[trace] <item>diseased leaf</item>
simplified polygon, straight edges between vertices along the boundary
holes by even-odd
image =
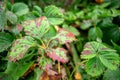
[[[70,32],[67,31],[67,30],[59,28],[58,31],[58,33],[55,38],[56,39],[62,44],[68,43],[73,41],[76,40],[75,35]]]
[[[42,57],[38,57],[38,61],[37,59],[38,62],[40,67],[41,67],[45,70],[46,69],[48,64],[51,64],[52,60],[43,56]]]
[[[99,58],[95,57],[91,59],[86,63],[85,68],[87,73],[93,76],[97,76],[103,73],[103,72],[105,68],[103,64],[101,62]]]
[[[47,20],[51,23],[49,24],[56,25],[60,24],[65,20],[61,17],[63,17],[63,14],[61,10],[55,6],[53,5],[45,7],[45,11],[44,9],[45,13],[45,16],[49,19]]]
[[[99,57],[101,61],[104,65],[105,66],[111,70],[116,70],[117,68],[116,64],[119,64],[119,58],[118,54],[117,54],[113,52],[109,52],[109,53],[104,52],[102,53],[101,54]]]
[[[36,45],[36,43],[33,38],[29,36],[26,36],[20,39],[16,39],[18,40],[14,41],[9,55],[9,60],[15,62],[15,61],[20,59],[23,58],[23,57],[30,47],[32,47]]]
[[[98,55],[96,54],[100,54],[102,52],[111,52],[115,53],[115,50],[111,49],[100,43],[93,41],[94,42],[90,42],[86,43],[82,52],[81,58],[85,59],[89,59],[94,57]]]
[[[100,43],[93,41],[94,42],[90,42],[86,43],[82,52],[81,58],[83,59],[87,59],[88,61],[84,64],[86,65],[86,69],[87,73],[93,76],[97,76],[101,74],[102,73],[104,68],[106,67],[112,70],[116,70],[117,68],[118,63],[119,65],[119,56],[116,52],[115,50],[111,49],[108,47]]]
[[[46,53],[47,51],[47,56],[48,56],[54,60],[58,60],[56,61],[64,63],[68,62],[68,57],[67,59],[66,53],[67,51],[63,48],[57,48],[55,49],[47,49]]]
[[[5,50],[11,46],[12,42],[14,37],[11,37],[13,36],[8,33],[2,32],[0,32],[0,52],[4,51]]]
[[[44,34],[49,30],[50,26],[48,21],[46,17],[44,16],[41,17],[34,20],[30,20],[26,21],[22,24],[24,28],[25,34],[36,38],[39,39],[42,37],[43,37]]]

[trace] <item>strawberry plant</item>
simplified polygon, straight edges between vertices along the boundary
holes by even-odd
[[[120,19],[119,0],[112,1],[110,0],[83,0],[85,1],[79,0],[47,0],[49,1],[41,0],[42,1],[36,0],[5,0],[0,2],[0,80],[119,80],[120,70],[120,56],[119,58],[120,48],[119,44],[120,36],[119,21]]]

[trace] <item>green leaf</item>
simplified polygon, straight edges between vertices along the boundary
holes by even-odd
[[[108,28],[105,30],[104,31],[104,38],[103,36],[104,41],[110,42],[111,40],[115,42],[118,42],[120,39],[120,31],[119,27],[115,25],[115,26]]]
[[[69,26],[68,28],[68,24],[67,26],[63,26],[63,28],[67,30],[77,36],[81,34],[80,33],[74,26]]]
[[[111,70],[116,70],[117,68],[118,63],[119,65],[119,59],[120,59],[118,54],[116,54],[116,51],[102,51],[104,52],[100,52],[100,56],[99,57],[101,61],[105,66]]]
[[[0,13],[0,29],[4,29],[4,28],[6,24],[6,18],[5,11],[2,10]]]
[[[113,58],[118,58],[119,61],[118,55],[114,56],[112,54],[114,54],[113,52],[112,54],[110,52],[109,55],[101,55],[99,57],[102,63],[108,68],[111,70],[116,70],[117,69],[117,66],[116,65],[114,65],[114,62],[116,62],[117,60]],[[111,55],[110,55],[111,54]],[[119,64],[119,63],[118,64]]]
[[[17,63],[9,62],[8,63],[7,69],[6,69],[5,73],[11,75],[13,78],[13,80],[19,80],[19,78],[23,76],[26,71],[31,67],[34,62],[32,61],[28,63],[23,62],[18,64]]]
[[[13,80],[12,76],[6,74],[2,72],[0,72],[0,80]]]
[[[117,51],[120,55],[120,46],[115,43],[112,41],[112,43],[114,47],[115,51],[116,49]]]
[[[30,20],[26,21],[22,24],[24,28],[25,34],[36,38],[39,39],[44,36],[44,35],[50,28],[49,22],[48,21],[46,17],[43,16],[34,20]]]
[[[80,27],[82,30],[86,30],[87,29],[91,26],[92,26],[92,24],[90,20],[87,20],[83,21],[83,23],[81,23]]]
[[[45,39],[49,39],[55,36],[56,36],[57,32],[55,28],[52,26],[51,26],[49,30],[44,36]]]
[[[35,75],[34,76],[34,80],[40,80],[41,75],[43,71],[39,68],[35,68],[34,71]]]
[[[60,28],[58,30],[58,34],[53,38],[57,40],[62,44],[68,43],[73,41],[76,40],[75,35],[72,33],[64,29]]]
[[[35,44],[37,44],[33,38],[29,36],[25,36],[25,37],[20,38],[22,39],[18,39],[14,41],[12,46],[11,49],[10,53],[9,54],[9,60],[15,62],[15,61],[20,59],[23,58],[23,57],[30,47],[33,47],[37,45]]]
[[[30,12],[20,17],[19,19],[22,21],[31,20],[33,20],[39,17],[33,14],[35,13],[33,12],[34,11]]]
[[[9,11],[7,11],[6,14],[7,19],[13,24],[17,23],[18,18],[17,17],[13,12]]]
[[[86,63],[85,69],[86,67],[86,72],[91,75],[94,76],[98,76],[103,73],[103,72],[105,68],[104,66],[99,59],[100,58],[95,57],[91,59]]]
[[[105,71],[103,78],[103,80],[120,80],[120,68],[116,69],[118,70],[109,70],[109,69]]]
[[[33,8],[33,10],[38,12],[40,16],[41,14],[42,16],[42,9],[38,6],[35,5]]]
[[[68,59],[66,55],[66,50],[63,48],[57,48],[55,49],[47,49],[47,56],[48,56],[54,60],[58,60],[56,61],[64,63],[68,62]]]
[[[103,35],[102,30],[98,27],[94,27],[90,29],[89,28],[88,34],[89,40],[97,40],[95,39],[100,38],[101,39]]]
[[[31,74],[30,76],[25,79],[27,80],[40,80],[41,75],[43,72],[43,70],[38,67],[34,69],[34,74]]]
[[[12,35],[8,34],[10,33],[0,32],[0,52],[4,51],[5,50],[11,46],[13,39]]]
[[[45,7],[45,11],[44,9],[45,13],[45,16],[49,19],[47,20],[51,23],[50,24],[54,25],[58,25],[62,23],[63,23],[64,19],[63,18],[63,14],[61,10],[57,7],[53,5]]]
[[[23,3],[15,3],[12,7],[13,14],[14,12],[17,16],[21,16],[27,13],[28,13],[29,9],[27,5]]]
[[[111,10],[113,18],[114,17],[119,16],[120,14],[120,10],[112,9]]]
[[[71,12],[66,12],[65,15],[65,19],[69,21],[73,21],[77,19],[75,15],[75,13]]]

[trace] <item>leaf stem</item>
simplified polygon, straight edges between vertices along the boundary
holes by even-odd
[[[60,73],[60,62],[58,60],[58,73]]]
[[[76,70],[76,68],[77,70],[79,66],[84,63],[88,61],[89,60],[85,60],[81,62],[73,69],[73,70],[70,76],[70,78],[71,78],[73,74]]]

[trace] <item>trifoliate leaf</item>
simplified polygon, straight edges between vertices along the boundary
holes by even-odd
[[[49,23],[46,17],[43,16],[34,20],[30,20],[26,21],[22,24],[24,28],[25,34],[36,38],[39,39],[42,37],[43,37],[43,36],[49,29],[50,28]]]
[[[84,64],[86,65],[86,69],[87,73],[93,76],[97,76],[101,74],[103,72],[103,68],[107,67],[109,69],[113,70],[117,69],[117,65],[119,64],[119,56],[116,52],[116,51],[106,46],[101,43],[100,43],[93,41],[94,42],[90,42],[86,43],[82,52],[81,58],[84,59],[89,60]],[[95,67],[92,66],[96,66],[96,70]]]
[[[55,49],[47,49],[46,53],[47,51],[47,56],[48,56],[54,60],[58,60],[56,61],[64,63],[68,62],[68,57],[67,59],[66,53],[67,51],[63,48],[57,48]]]
[[[23,57],[30,47],[32,47],[36,45],[37,44],[32,37],[28,36],[26,36],[20,39],[18,39],[14,41],[9,55],[9,59],[10,61],[14,61],[15,63],[15,61],[20,59],[23,58]]]

